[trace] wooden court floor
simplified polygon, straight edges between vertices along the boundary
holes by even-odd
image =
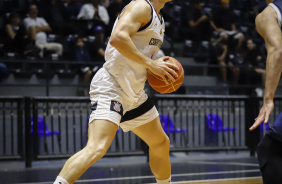
[[[257,160],[255,157],[250,157],[248,152],[236,152],[226,153],[189,153],[189,155],[182,153],[171,155],[172,171],[172,184],[263,184]],[[156,184],[155,179],[146,160],[146,157],[124,157],[120,158],[105,158],[100,160],[86,171],[75,183],[78,184]],[[0,162],[0,184],[48,184],[52,183],[60,171],[66,160],[58,160],[56,161],[42,161],[34,162],[32,168],[25,168],[23,162]]]
[[[173,182],[173,184],[175,183],[180,184],[193,184],[191,183],[196,184],[263,184],[263,182],[261,178],[262,177],[258,177],[256,178],[245,178],[233,179],[215,180],[199,181],[183,182]]]

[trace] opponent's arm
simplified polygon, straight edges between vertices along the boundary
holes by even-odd
[[[177,73],[173,69],[178,70],[178,67],[170,63],[166,62],[162,59],[158,59],[154,61],[145,55],[137,49],[133,42],[131,38],[139,29],[141,27],[145,26],[150,20],[152,15],[150,6],[147,2],[143,1],[132,1],[125,9],[120,15],[118,22],[114,29],[110,38],[109,43],[118,50],[121,54],[129,59],[138,63],[144,66],[160,77],[168,83],[165,75],[173,81],[175,80],[171,74],[177,77]]]
[[[272,7],[268,6],[264,11],[263,14],[259,14],[256,19],[256,26],[259,33],[264,39],[268,55],[267,54],[266,69],[266,74],[265,91],[263,105],[258,116],[255,120],[255,122],[249,130],[253,130],[263,122],[267,123],[270,115],[273,110],[274,106],[273,101],[274,97],[279,81],[281,77],[282,67],[282,35],[281,30],[277,22],[276,14]]]

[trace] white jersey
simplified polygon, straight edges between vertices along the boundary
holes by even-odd
[[[147,79],[147,68],[140,64],[125,57],[120,53],[109,43],[107,46],[105,53],[105,58],[106,62],[103,66],[109,73],[113,75],[127,96],[135,101],[139,99],[144,91],[144,86]],[[164,37],[164,33],[165,27],[163,18],[160,19],[154,8],[149,0],[144,0],[148,2],[152,9],[152,17],[150,22],[142,29],[142,28],[134,35],[131,38],[137,49],[151,59],[155,59],[156,56],[163,42]],[[114,25],[114,28],[118,20],[118,17]]]

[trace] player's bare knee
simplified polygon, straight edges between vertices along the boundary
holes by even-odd
[[[164,136],[163,139],[158,142],[154,144],[149,146],[151,151],[155,154],[160,156],[165,155],[166,152],[168,154],[169,153],[170,141],[168,137],[166,136]]]
[[[96,147],[88,146],[84,149],[87,149],[85,150],[88,156],[91,161],[91,162],[95,162],[101,158],[106,154],[107,151],[108,150],[103,147]]]

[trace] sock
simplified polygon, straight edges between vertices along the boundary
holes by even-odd
[[[164,180],[160,180],[156,179],[157,183],[158,184],[171,184],[171,177],[169,177],[169,178]]]
[[[52,184],[69,184],[65,179],[59,176],[58,175],[54,183]]]

